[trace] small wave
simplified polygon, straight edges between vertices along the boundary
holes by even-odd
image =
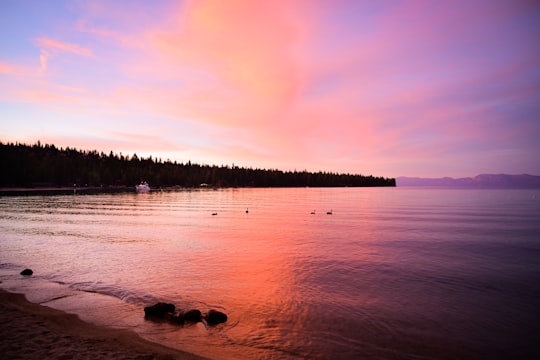
[[[15,270],[21,268],[22,266],[18,264],[8,263],[0,263],[0,270]]]
[[[115,297],[127,303],[135,305],[143,305],[159,301],[151,294],[140,293],[134,290],[123,289],[123,288],[117,286],[105,284],[97,284],[93,282],[77,282],[69,285],[70,288],[74,290],[95,293]]]

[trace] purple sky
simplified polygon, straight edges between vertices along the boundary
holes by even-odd
[[[33,1],[3,0],[0,4],[0,141],[31,143],[38,142],[109,152],[218,165],[233,164],[248,167],[347,172],[381,176],[463,177],[481,173],[540,174],[540,2],[536,1],[201,1]]]

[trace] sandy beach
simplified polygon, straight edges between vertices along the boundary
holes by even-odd
[[[0,288],[0,358],[7,359],[135,359],[185,359],[189,360],[204,359],[198,356],[162,346],[145,340],[133,332],[96,326],[82,321],[75,315],[30,302],[21,294],[8,293]]]

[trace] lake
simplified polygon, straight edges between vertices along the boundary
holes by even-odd
[[[77,314],[84,320],[107,326],[132,329],[147,339],[216,359],[368,359],[540,358],[540,190],[397,188],[371,188],[203,189],[138,193],[2,196],[0,204],[0,288],[25,293],[30,300]],[[229,315],[226,323],[208,327],[203,323],[179,325],[144,319],[143,307],[159,301],[173,302],[179,309],[216,309]],[[18,272],[27,267],[34,270],[34,276],[24,279]]]

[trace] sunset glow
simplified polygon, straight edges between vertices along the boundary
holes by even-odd
[[[295,170],[347,172],[389,177],[406,176],[473,176],[481,173],[540,174],[540,4],[534,1],[290,1],[178,1],[7,1],[0,3],[0,140],[4,142],[51,143],[58,146],[159,158],[181,162]]]

